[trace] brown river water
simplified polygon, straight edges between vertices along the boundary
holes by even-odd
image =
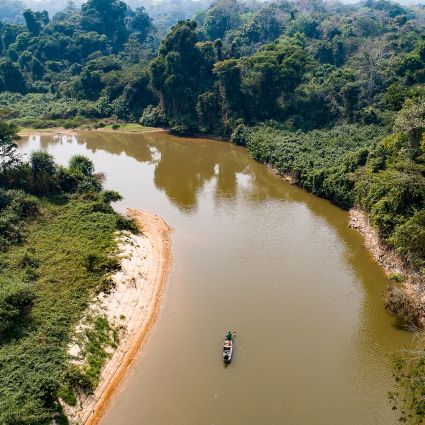
[[[411,336],[384,310],[381,294],[388,280],[363,247],[361,235],[347,227],[348,214],[329,203],[285,182],[262,165],[252,160],[244,149],[223,142],[173,137],[165,133],[130,134],[82,133],[78,139],[31,136],[22,140],[20,147],[24,153],[38,148],[50,152],[63,165],[74,154],[84,154],[93,160],[97,170],[106,173],[106,187],[119,191],[125,199],[115,205],[122,212],[127,207],[142,208],[162,216],[175,230],[173,237],[174,264],[156,325],[101,421],[101,425],[305,425],[340,425],[397,424],[397,414],[392,411],[386,395],[393,385],[391,355],[411,342]],[[237,331],[236,350],[232,364],[225,368],[221,359],[221,345],[227,330]]]

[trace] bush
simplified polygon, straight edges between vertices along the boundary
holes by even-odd
[[[247,142],[247,132],[248,130],[246,126],[240,123],[232,133],[231,136],[231,142],[237,145],[242,146],[246,146]]]
[[[112,202],[117,202],[123,199],[121,195],[118,192],[114,191],[106,190],[102,192],[102,196],[101,197],[102,201],[108,204]]]
[[[35,296],[29,285],[17,280],[5,280],[4,278],[0,280],[0,338],[4,338],[15,329],[24,321],[29,309],[35,298]]]
[[[66,403],[71,406],[76,406],[77,402],[77,398],[74,391],[71,387],[70,385],[66,384],[59,389],[58,393],[58,397],[59,397]]]
[[[410,259],[413,265],[420,268],[425,268],[425,209],[415,212],[413,216],[396,228],[394,234],[391,236],[390,241],[396,248],[400,252]]]
[[[79,181],[78,176],[74,174],[68,169],[61,167],[59,167],[57,173],[57,182],[59,187],[62,192],[69,193],[75,192],[78,186]]]
[[[159,106],[155,107],[153,105],[149,105],[149,106],[145,108],[139,121],[140,124],[149,127],[158,127],[162,126],[167,125],[167,120],[163,112]]]
[[[171,130],[174,134],[183,136],[192,134],[196,127],[193,123],[185,121],[186,120],[175,120],[170,122],[170,128]]]
[[[88,177],[93,175],[94,170],[94,165],[92,161],[86,157],[82,155],[75,155],[70,159],[68,168],[71,173]]]
[[[37,199],[18,190],[8,190],[0,189],[0,250],[5,250],[9,245],[21,242],[25,234],[24,230],[25,220],[34,216],[38,213],[39,205]]]
[[[117,230],[122,230],[129,231],[132,233],[137,234],[140,232],[138,227],[134,219],[130,219],[120,215],[117,216],[116,224]]]
[[[84,122],[80,119],[76,119],[68,119],[63,121],[63,127],[66,129],[70,129],[79,127]]]

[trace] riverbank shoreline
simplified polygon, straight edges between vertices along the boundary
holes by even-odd
[[[349,221],[348,226],[354,228],[362,234],[365,240],[365,246],[375,260],[383,269],[387,276],[393,283],[387,288],[384,301],[386,309],[391,313],[398,316],[405,321],[421,328],[425,328],[425,280],[422,274],[408,265],[400,255],[384,243],[368,220],[367,214],[358,208],[354,208],[349,211]],[[94,129],[68,130],[59,128],[37,130],[27,129],[19,134],[26,137],[31,134],[50,135],[76,135],[81,132],[86,132],[90,131],[104,133],[140,134],[152,132],[170,132],[163,128],[142,128],[136,131],[126,131],[120,128],[115,130],[102,128]],[[291,174],[281,172],[272,165],[259,161],[264,165],[274,174],[279,176],[288,183],[297,185],[302,188]],[[221,141],[213,136],[202,134],[197,134],[190,137]],[[397,277],[401,277],[404,281],[396,282]]]
[[[76,406],[64,405],[64,410],[71,425],[93,425],[99,423],[117,389],[125,378],[128,369],[140,351],[158,315],[161,299],[168,277],[172,259],[170,234],[172,230],[163,219],[153,214],[137,209],[127,209],[127,215],[134,221],[141,233],[137,235],[126,232],[120,235],[118,243],[121,261],[121,268],[112,278],[115,287],[109,294],[101,293],[90,308],[105,315],[114,326],[119,326],[121,334],[117,348],[110,352],[110,356],[102,369],[99,384],[93,394],[78,394]]]
[[[21,128],[18,134],[21,137],[28,137],[33,135],[42,136],[63,136],[74,137],[81,133],[92,132],[98,133],[119,134],[146,134],[153,133],[168,132],[169,130],[162,128],[147,128],[147,127],[134,130],[126,130],[125,127],[116,129],[108,128],[83,128],[67,129],[63,127],[53,127],[51,128],[44,128],[40,129],[30,128]]]
[[[366,212],[356,206],[348,210],[349,216],[348,227],[352,228],[359,232],[362,236],[364,241],[363,245],[374,259],[384,271],[389,280],[393,282],[386,289],[383,296],[386,310],[401,319],[406,323],[416,329],[425,329],[425,278],[418,270],[410,266],[401,255],[385,243],[379,236],[376,229],[372,226]],[[273,174],[277,175],[290,184],[299,186],[294,178],[290,174],[282,173],[270,164],[264,164]]]
[[[384,302],[385,306],[388,311],[404,320],[405,322],[421,329],[425,329],[425,282],[424,278],[419,271],[407,264],[403,257],[392,248],[383,242],[379,236],[375,228],[371,225],[366,213],[357,206],[349,210],[349,227],[355,229],[363,236],[365,248],[369,251],[373,258],[382,268],[389,279],[393,282],[386,290],[384,297]]]

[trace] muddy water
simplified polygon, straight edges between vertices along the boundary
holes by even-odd
[[[180,139],[161,133],[134,135],[87,133],[75,139],[44,137],[31,137],[20,144],[23,151],[41,148],[51,153],[63,164],[72,154],[81,153],[93,159],[97,170],[105,172],[107,187],[119,190],[125,199],[115,206],[122,211],[127,207],[139,207],[161,215],[173,228],[174,265],[157,324],[102,421],[102,425],[138,424],[145,425],[267,425],[294,424],[341,425],[394,424],[398,422],[386,399],[392,385],[390,355],[412,339],[384,309],[380,296],[388,280],[362,246],[361,236],[347,227],[347,213],[283,181],[263,166],[251,160],[245,150],[222,142]],[[225,331],[237,330],[235,361],[228,367],[222,365],[220,347]]]

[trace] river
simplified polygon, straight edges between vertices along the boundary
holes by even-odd
[[[64,165],[73,154],[84,154],[93,160],[97,170],[106,173],[106,187],[120,192],[124,199],[114,206],[123,213],[127,207],[141,208],[162,216],[173,228],[173,268],[155,327],[102,420],[101,425],[282,425],[340,425],[397,424],[397,414],[391,411],[387,396],[393,385],[390,355],[411,342],[411,335],[400,327],[398,321],[384,310],[381,293],[389,281],[362,245],[361,235],[347,227],[348,214],[330,203],[289,184],[249,157],[246,150],[228,143],[205,140],[177,138],[164,133],[128,134],[87,132],[78,138],[43,136],[32,136],[19,142],[21,151],[46,150]],[[221,344],[227,330],[237,331],[235,360],[226,368],[221,359]]]

